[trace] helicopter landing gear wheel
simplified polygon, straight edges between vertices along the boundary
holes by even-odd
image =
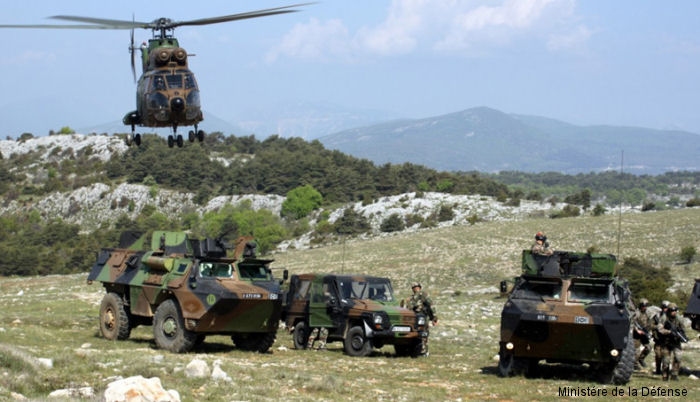
[[[196,135],[199,142],[203,142],[205,134],[206,133],[202,130],[198,130]]]
[[[169,135],[167,139],[167,143],[169,148],[173,148],[175,141],[173,136],[171,135]]]
[[[195,132],[191,130],[188,133],[188,139],[191,143],[195,141]]]
[[[136,146],[140,146],[141,144],[141,134],[137,133],[133,136],[133,142]]]
[[[176,140],[177,146],[182,149],[184,142],[182,135],[177,135]]]

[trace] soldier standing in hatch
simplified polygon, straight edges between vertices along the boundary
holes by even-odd
[[[655,365],[655,374],[661,375],[662,357],[662,348],[661,341],[662,335],[658,331],[657,327],[665,317],[670,301],[664,300],[661,304],[661,309],[653,318],[653,337],[654,343]]]
[[[535,242],[531,249],[532,254],[538,255],[551,256],[554,252],[553,248],[550,248],[548,241],[547,243],[547,238],[543,232],[538,232],[535,236]]]
[[[684,327],[681,319],[677,318],[678,306],[674,303],[670,303],[664,319],[656,326],[662,337],[661,339],[662,349],[662,374],[664,382],[668,380],[670,375],[671,380],[678,380],[678,376],[680,368],[681,358],[681,340],[677,335],[673,333],[673,330],[684,333]]]
[[[421,284],[415,281],[412,285],[412,289],[413,293],[407,301],[407,308],[411,309],[415,312],[425,314],[427,318],[431,321],[433,325],[437,325],[438,321],[438,318],[432,304],[432,301],[426,292],[422,290]],[[428,341],[430,324],[426,322],[425,335],[422,339],[422,345],[421,354],[428,356]]]
[[[650,352],[650,344],[649,346],[650,336],[653,325],[653,319],[649,315],[647,308],[649,304],[647,298],[642,298],[639,303],[639,305],[633,316],[634,330],[633,337],[636,351],[635,368],[647,367],[644,360]]]

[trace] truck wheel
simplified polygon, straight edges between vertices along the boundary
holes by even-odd
[[[104,296],[101,303],[99,316],[100,318],[100,332],[106,339],[113,340],[123,340],[128,339],[131,329],[129,315],[126,310],[121,296],[116,293],[110,292]]]
[[[499,375],[502,377],[516,376],[519,375],[526,374],[528,370],[529,360],[522,358],[514,357],[512,353],[504,353],[500,355],[499,362]]]
[[[358,357],[368,356],[372,350],[372,345],[371,341],[365,337],[362,327],[358,326],[353,326],[348,332],[344,341],[344,348],[346,353],[351,356],[360,356]]]
[[[631,330],[627,338],[627,342],[624,348],[621,352],[620,358],[616,364],[607,367],[607,369],[603,371],[601,382],[620,385],[628,383],[634,369],[635,353],[634,343]]]
[[[295,349],[306,349],[308,345],[309,332],[306,325],[302,320],[296,324],[294,328],[293,337],[294,345]]]
[[[192,349],[197,339],[197,334],[186,329],[184,325],[184,320],[178,306],[172,299],[165,301],[159,305],[155,312],[153,329],[155,341],[158,347],[172,352],[179,353],[187,352]]]
[[[252,351],[256,351],[260,353],[264,353],[268,351],[271,346],[273,345],[276,338],[276,332],[270,332],[266,333],[246,333],[236,334],[231,337],[236,347],[237,347],[243,350]]]

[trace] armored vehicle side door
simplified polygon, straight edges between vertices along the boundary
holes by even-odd
[[[321,277],[311,282],[311,290],[309,304],[309,323],[311,327],[333,327],[334,325],[330,314],[331,310],[338,302],[337,293],[331,277]]]

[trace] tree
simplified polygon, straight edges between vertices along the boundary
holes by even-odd
[[[693,258],[696,254],[696,250],[695,247],[691,246],[687,246],[682,248],[680,254],[681,260],[687,264],[691,263]]]
[[[596,205],[593,210],[593,215],[596,216],[600,216],[605,214],[606,212],[606,208],[601,204],[596,204]]]
[[[380,230],[383,232],[389,232],[402,231],[405,227],[404,219],[398,213],[394,213],[389,216],[383,220],[380,226]]]
[[[354,210],[354,208],[346,208],[343,214],[334,224],[334,229],[337,234],[348,235],[354,235],[367,232],[370,228],[369,222],[367,220],[363,215]]]
[[[281,212],[281,216],[288,217],[295,219],[300,219],[307,216],[312,211],[320,207],[323,201],[323,196],[309,184],[292,189],[288,192],[285,200],[282,205]]]

